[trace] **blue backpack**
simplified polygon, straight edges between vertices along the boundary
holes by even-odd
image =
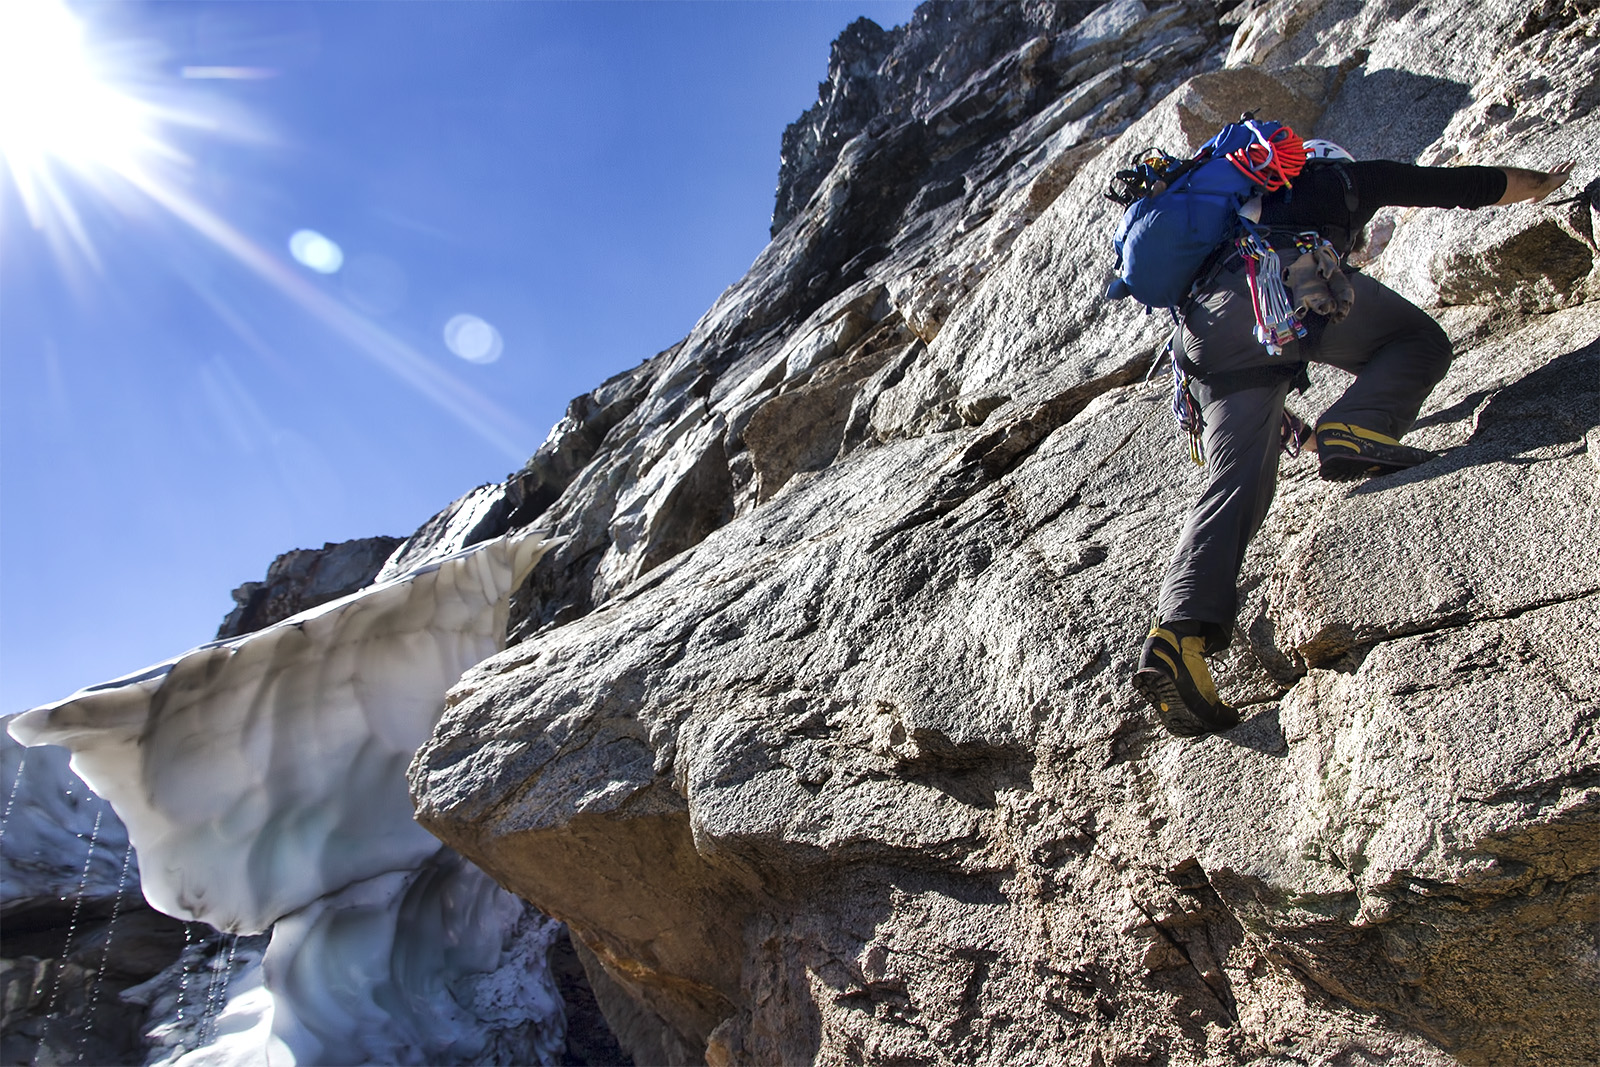
[[[1241,232],[1239,209],[1254,195],[1282,187],[1304,164],[1304,150],[1291,129],[1276,122],[1255,120],[1247,115],[1240,122],[1227,125],[1189,160],[1179,161],[1161,152],[1147,153],[1132,169],[1119,172],[1106,196],[1127,206],[1112,242],[1117,253],[1116,275],[1105,294],[1113,300],[1131,296],[1151,308],[1178,308],[1189,295],[1196,278],[1217,250]]]

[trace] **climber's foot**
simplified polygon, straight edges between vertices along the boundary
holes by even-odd
[[[1219,698],[1204,658],[1205,639],[1193,624],[1169,623],[1154,628],[1145,642],[1132,683],[1138,694],[1150,704],[1169,732],[1177,736],[1191,737],[1231,728],[1240,721],[1237,710]]]
[[[1439,454],[1428,450],[1401,445],[1396,439],[1354,425],[1330,422],[1318,425],[1315,435],[1321,478],[1333,481],[1350,481],[1409,468],[1436,458]]]

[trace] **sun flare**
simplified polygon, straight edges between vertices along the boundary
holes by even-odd
[[[156,214],[181,222],[213,250],[225,254],[298,305],[359,352],[432,401],[509,456],[521,457],[527,431],[513,415],[300,274],[195,193],[187,155],[170,139],[181,131],[245,142],[269,140],[243,111],[147,78],[137,83],[118,78],[111,53],[86,41],[84,26],[62,0],[0,0],[0,193],[9,174],[29,226],[40,233],[58,265],[88,300],[105,270],[90,233],[107,234],[91,223],[101,207],[143,221]],[[319,275],[335,273],[343,261],[339,246],[311,230],[301,230],[289,241],[296,260]],[[182,69],[182,79],[246,81],[274,77],[275,69],[191,64]],[[485,324],[465,342],[479,363],[498,358],[498,336]],[[169,243],[160,252],[166,260],[187,254],[180,243]],[[149,43],[121,41],[128,55]],[[0,214],[0,238],[11,220]]]
[[[159,152],[155,108],[115,88],[84,46],[82,25],[60,0],[10,0],[0,5],[0,151],[34,226],[45,226],[47,210],[62,203],[55,169],[63,167],[83,174],[100,168],[122,174],[141,166],[144,159]]]

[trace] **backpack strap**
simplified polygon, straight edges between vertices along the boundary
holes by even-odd
[[[1307,161],[1302,171],[1302,179],[1320,171],[1331,171],[1338,179],[1342,186],[1345,215],[1343,224],[1325,224],[1321,228],[1342,258],[1351,251],[1360,228],[1356,224],[1356,215],[1359,205],[1359,197],[1354,179],[1344,161],[1325,159],[1312,159]],[[1285,203],[1292,201],[1295,191],[1291,188],[1283,193]]]

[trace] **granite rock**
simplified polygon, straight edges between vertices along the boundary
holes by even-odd
[[[1104,5],[923,6],[907,28],[852,27],[836,47],[818,103],[787,136],[773,242],[681,343],[640,368],[651,384],[539,521],[567,540],[534,571],[508,649],[467,672],[409,773],[419,821],[567,926],[599,974],[602,1007],[637,1062],[859,1062],[1580,1064],[1600,1055],[1594,998],[1600,695],[1584,635],[1597,605],[1599,331],[1591,205],[1388,213],[1373,229],[1365,269],[1435,311],[1459,350],[1411,438],[1445,456],[1413,471],[1352,486],[1321,482],[1310,459],[1284,460],[1277,505],[1244,564],[1240,625],[1217,675],[1246,714],[1239,728],[1195,742],[1168,738],[1126,686],[1161,571],[1198,479],[1169,426],[1164,386],[1142,381],[1166,333],[1161,319],[1101,298],[1117,209],[1099,196],[1112,172],[1150,143],[1185,152],[1248,109],[1391,159],[1551,164],[1593,123],[1594,9],[1588,3],[1395,5],[1359,0],[1278,0],[1221,7],[1118,2]],[[1311,415],[1335,400],[1347,377],[1320,367],[1295,407]]]
[[[1255,0],[1226,4],[1030,3],[925,3],[903,28],[856,21],[835,44],[816,105],[784,134],[771,243],[680,342],[578,399],[525,468],[452,504],[391,555],[387,576],[519,529],[549,548],[493,619],[507,646],[461,674],[406,775],[417,821],[500,883],[559,921],[619,1051],[638,1063],[1481,1064],[1585,1064],[1600,1058],[1595,941],[1600,910],[1600,663],[1587,636],[1600,603],[1600,312],[1593,165],[1581,161],[1568,203],[1465,211],[1388,210],[1373,223],[1362,268],[1435,313],[1458,353],[1408,440],[1443,454],[1414,470],[1353,485],[1321,482],[1312,459],[1284,460],[1274,509],[1243,564],[1239,625],[1216,675],[1245,717],[1236,729],[1194,741],[1170,738],[1126,685],[1169,551],[1201,479],[1175,436],[1164,382],[1145,381],[1169,327],[1131,303],[1103,300],[1117,209],[1101,195],[1112,173],[1150,144],[1185,153],[1249,109],[1374,157],[1549,166],[1595,138],[1600,10],[1589,0],[1414,4],[1372,0]],[[1294,408],[1312,416],[1336,399],[1348,377],[1320,366]]]

